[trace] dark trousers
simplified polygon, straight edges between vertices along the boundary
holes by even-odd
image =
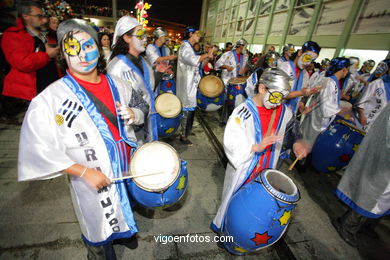
[[[367,218],[361,215],[350,209],[340,218],[340,223],[343,230],[353,235],[356,235],[363,225],[366,222]]]
[[[99,246],[91,246],[84,242],[88,252],[87,257],[88,260],[116,260],[116,256],[112,242],[109,243],[105,245]]]
[[[188,137],[190,135],[193,125],[195,115],[195,111],[184,111],[183,113],[183,117],[181,121],[181,132],[182,136]]]

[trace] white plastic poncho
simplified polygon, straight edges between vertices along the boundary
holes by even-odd
[[[262,139],[260,119],[257,108],[250,97],[245,102],[236,107],[233,111],[227,123],[224,134],[224,146],[225,152],[229,160],[226,170],[221,204],[215,217],[212,223],[219,229],[223,228],[222,227],[228,205],[234,193],[240,188],[256,166],[260,157],[260,153],[251,153],[252,145],[260,143]],[[287,123],[289,122],[293,115],[290,109],[284,106],[279,120],[277,130],[280,135],[284,135]],[[270,168],[275,168],[279,157],[282,146],[282,142],[278,142],[273,147],[272,151],[274,160],[270,164]]]
[[[160,51],[160,48],[155,44],[149,44],[146,48],[146,54],[147,58],[150,63],[154,68],[156,65],[156,60],[160,57],[170,56],[170,50],[167,46],[163,45],[162,44],[161,50],[163,51]],[[169,64],[169,61],[166,61],[167,64]]]
[[[337,79],[334,75],[330,77],[325,77],[322,83],[323,87],[320,92],[313,96],[311,102],[314,105],[312,110],[306,116],[301,125],[302,132],[303,138],[307,141],[312,145],[314,144],[316,139],[321,132],[327,129],[327,128],[331,123],[334,119],[337,113],[340,112],[340,93]]]
[[[66,76],[50,85],[39,95],[33,99],[25,116],[21,130],[18,163],[18,180],[21,181],[50,179],[62,175],[62,171],[77,163],[90,168],[96,168],[105,174],[108,178],[121,177],[128,166],[124,153],[124,141],[132,147],[136,147],[134,131],[131,126],[125,126],[118,116],[119,128],[122,139],[116,143],[113,138],[106,122],[83,90]],[[113,184],[99,192],[94,189],[82,178],[69,175],[70,187],[74,209],[78,219],[84,240],[90,245],[99,246],[115,238],[124,238],[129,237],[138,231],[133,216],[124,182]],[[131,86],[117,78],[112,78],[111,89],[114,101],[119,101],[123,104],[128,104],[132,97]],[[135,124],[143,124],[143,112],[136,108],[132,108],[135,113]]]
[[[188,41],[183,41],[183,42],[179,49],[178,54],[177,73],[176,84],[177,88],[176,90],[176,94],[181,101],[183,106],[183,110],[193,110],[197,107],[196,98],[197,88],[201,78],[199,70],[199,63],[200,55],[197,55],[191,45]]]
[[[336,193],[339,198],[356,212],[368,218],[377,218],[390,214],[390,146],[390,104],[387,105],[372,125],[370,130],[364,138],[359,148],[348,165],[344,174],[337,188]]]

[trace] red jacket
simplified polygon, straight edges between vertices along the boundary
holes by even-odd
[[[21,19],[18,17],[16,27],[11,27],[4,31],[1,43],[1,46],[7,61],[10,65],[11,69],[4,79],[3,95],[29,100],[35,97],[37,93],[36,86],[36,71],[49,63],[50,59],[47,53],[40,51],[35,53],[35,42],[33,38],[25,29]]]

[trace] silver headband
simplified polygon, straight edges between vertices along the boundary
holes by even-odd
[[[241,45],[247,45],[247,41],[246,40],[242,38],[243,39],[239,39],[236,43],[236,47],[237,47]]]
[[[161,27],[157,27],[153,32],[153,35],[154,39],[157,39],[163,36],[166,36],[167,34],[166,30],[165,29]]]
[[[279,69],[275,68],[267,68],[263,73],[260,78],[258,83],[260,84],[264,84],[268,89],[272,89],[280,91],[286,91],[290,92],[291,88],[290,83],[290,77],[283,71]]]

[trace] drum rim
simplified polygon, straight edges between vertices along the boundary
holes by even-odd
[[[246,83],[246,82],[248,78],[249,77],[244,76],[242,77],[233,77],[228,80],[228,83],[231,84],[241,84]],[[231,80],[235,80],[236,79],[241,79],[244,81],[240,82],[231,82]]]
[[[167,93],[163,93],[157,96],[155,100],[155,104],[158,104],[157,103],[158,98],[166,94],[167,94],[177,97],[175,98],[179,101],[180,107],[180,108],[177,113],[173,116],[167,117],[163,115],[160,114],[161,111],[159,112],[156,105],[155,105],[156,111],[158,114],[164,118],[174,118],[181,114],[182,108],[182,104],[180,99],[175,95],[171,93],[165,92]]]
[[[157,189],[153,189],[148,187],[145,187],[136,181],[136,178],[132,179],[132,182],[140,188],[146,191],[151,192],[159,192],[167,190],[178,178],[180,174],[181,170],[181,160],[178,153],[177,152],[172,146],[166,143],[159,141],[154,141],[152,142],[146,143],[137,148],[135,152],[133,153],[132,160],[133,161],[135,157],[137,151],[141,150],[145,145],[156,144],[162,144],[166,146],[171,150],[173,151],[176,156],[178,160],[178,168],[176,173],[176,177],[166,186],[162,188]],[[134,166],[133,165],[135,164],[130,164],[129,170],[128,172],[129,176],[132,176],[132,170]]]
[[[300,194],[299,189],[295,183],[293,182],[291,178],[284,173],[275,169],[267,168],[268,169],[263,169],[257,178],[259,178],[261,183],[267,192],[273,196],[276,199],[289,204],[293,204],[297,203],[300,199],[301,198]],[[285,177],[289,179],[295,187],[296,189],[296,193],[292,195],[290,195],[280,192],[270,185],[266,177],[267,173],[269,172],[275,172],[280,173]]]
[[[202,95],[204,95],[206,97],[210,98],[214,98],[220,96],[224,91],[224,84],[221,78],[218,77],[214,75],[207,75],[203,77],[202,77],[200,81],[199,80],[198,88]],[[215,78],[219,80],[221,84],[222,88],[221,86],[221,91],[217,94],[211,96],[205,95],[207,94],[203,92],[201,86],[201,82],[206,78]]]

